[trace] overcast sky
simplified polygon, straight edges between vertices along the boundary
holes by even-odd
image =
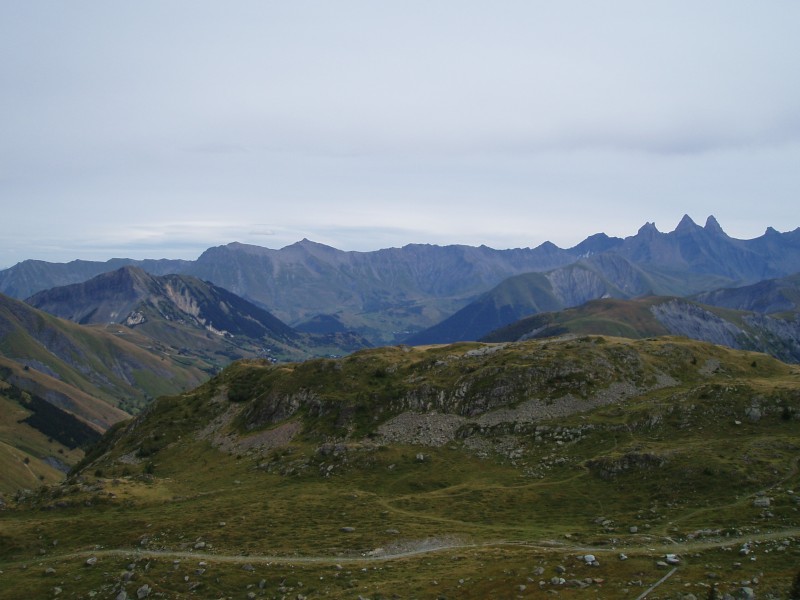
[[[701,224],[713,213],[731,236],[750,239],[770,225],[783,232],[800,226],[800,1],[581,1],[272,1],[139,0],[135,2],[25,0],[0,2],[0,267],[29,258],[52,260],[165,257],[194,259],[207,247],[238,241],[278,248],[305,237],[346,250],[368,250],[417,242],[483,244],[498,248],[535,246],[547,240],[566,248],[599,231],[625,238],[648,220],[670,232],[686,212]]]

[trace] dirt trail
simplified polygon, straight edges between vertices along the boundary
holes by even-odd
[[[430,539],[407,542],[407,549],[389,550],[358,555],[338,556],[234,555],[199,552],[163,550],[145,550],[129,548],[89,550],[60,554],[53,554],[39,560],[47,563],[67,560],[94,557],[123,557],[133,560],[149,558],[190,559],[212,563],[255,564],[351,564],[392,561],[438,552],[505,547],[528,548],[543,551],[554,551],[580,554],[587,553],[603,554],[610,552],[607,546],[581,546],[553,540],[525,541],[515,541],[499,540],[475,543],[449,539]],[[677,545],[632,545],[620,546],[629,555],[641,553],[651,555],[678,551],[683,553],[719,547],[732,546],[746,542],[763,541],[793,537],[800,537],[800,528],[796,527],[773,532],[711,539],[695,540]],[[30,561],[19,561],[12,563],[0,564],[5,568]]]

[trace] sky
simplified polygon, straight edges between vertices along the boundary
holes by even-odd
[[[800,227],[800,78],[798,74],[800,1],[538,1],[405,0],[401,1],[139,0],[135,2],[29,0],[0,2],[0,268],[28,259],[195,258],[207,248],[235,241],[279,248],[305,238],[343,249],[364,251],[413,243],[488,245],[495,248],[534,247],[547,240],[566,248],[599,231],[626,238],[647,221],[671,232],[685,212],[701,225],[713,213],[729,235],[746,240],[761,235],[769,225],[783,232]]]

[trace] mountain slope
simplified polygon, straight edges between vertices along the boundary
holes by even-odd
[[[0,362],[0,493],[12,493],[19,489],[33,489],[43,484],[54,484],[62,481],[66,472],[84,456],[83,449],[100,439],[101,431],[32,393],[24,391],[9,381],[16,377],[11,367],[3,366]]]
[[[560,310],[564,308],[579,305],[592,299],[604,297],[629,297],[645,293],[656,287],[671,287],[661,276],[649,274],[620,257],[612,254],[599,254],[581,260],[575,263],[543,274],[535,273],[511,277],[439,324],[409,337],[404,342],[412,345],[455,342],[479,339],[495,329],[502,327],[534,313]]]
[[[234,359],[269,356],[277,359],[302,358],[318,352],[340,353],[369,346],[367,342],[345,332],[323,335],[300,334],[266,311],[224,289],[191,276],[179,275],[154,276],[137,267],[126,266],[116,271],[100,275],[86,282],[42,291],[27,300],[29,304],[54,315],[84,324],[98,325],[116,324],[111,330],[133,341],[142,338],[147,345],[156,345],[166,351],[202,361],[206,370],[211,374]]]
[[[800,273],[783,278],[765,280],[752,285],[735,288],[726,288],[698,294],[693,298],[702,303],[741,310],[746,310],[765,314],[776,313],[795,313],[800,312]]]
[[[38,388],[50,387],[37,373],[79,390],[88,397],[130,412],[136,411],[154,397],[166,393],[172,393],[196,385],[208,376],[190,360],[146,349],[142,343],[137,345],[98,328],[89,328],[55,317],[19,301],[0,295],[0,355],[23,368],[21,378],[29,381]],[[118,416],[98,421],[99,416],[89,413],[82,416],[81,399],[61,389],[56,395],[64,394],[68,400],[77,404],[68,410],[104,427],[126,414],[120,410]],[[47,398],[48,394],[40,390],[36,394]],[[27,389],[24,384],[17,383],[20,388]]]
[[[679,298],[648,297],[634,300],[605,299],[592,301],[578,307],[530,316],[492,332],[482,339],[487,342],[503,342],[530,339],[538,339],[566,334],[583,335],[613,335],[635,339],[667,335],[679,335],[732,348],[764,352],[784,361],[796,363],[800,362],[800,319],[797,314],[786,320],[744,311],[736,311],[703,305]]]
[[[196,390],[157,401],[144,415],[109,432],[66,485],[8,500],[15,510],[0,511],[0,598],[52,597],[54,581],[69,595],[197,597],[295,597],[512,598],[556,595],[566,598],[636,598],[658,582],[658,597],[683,598],[692,592],[744,595],[740,588],[757,577],[759,597],[786,598],[800,558],[799,476],[797,458],[800,421],[799,370],[763,355],[730,350],[684,339],[632,340],[586,337],[489,345],[472,343],[426,349],[398,347],[361,352],[345,358],[276,366],[263,361],[238,362]]]

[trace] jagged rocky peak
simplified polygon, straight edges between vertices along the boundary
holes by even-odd
[[[661,233],[656,226],[655,222],[647,222],[637,231],[637,236],[653,235]]]
[[[706,221],[704,228],[707,232],[725,236],[727,235],[721,227],[719,223],[713,215],[709,215]]]
[[[700,228],[691,218],[688,214],[684,214],[684,215],[675,230],[675,233],[688,233],[696,231]]]

